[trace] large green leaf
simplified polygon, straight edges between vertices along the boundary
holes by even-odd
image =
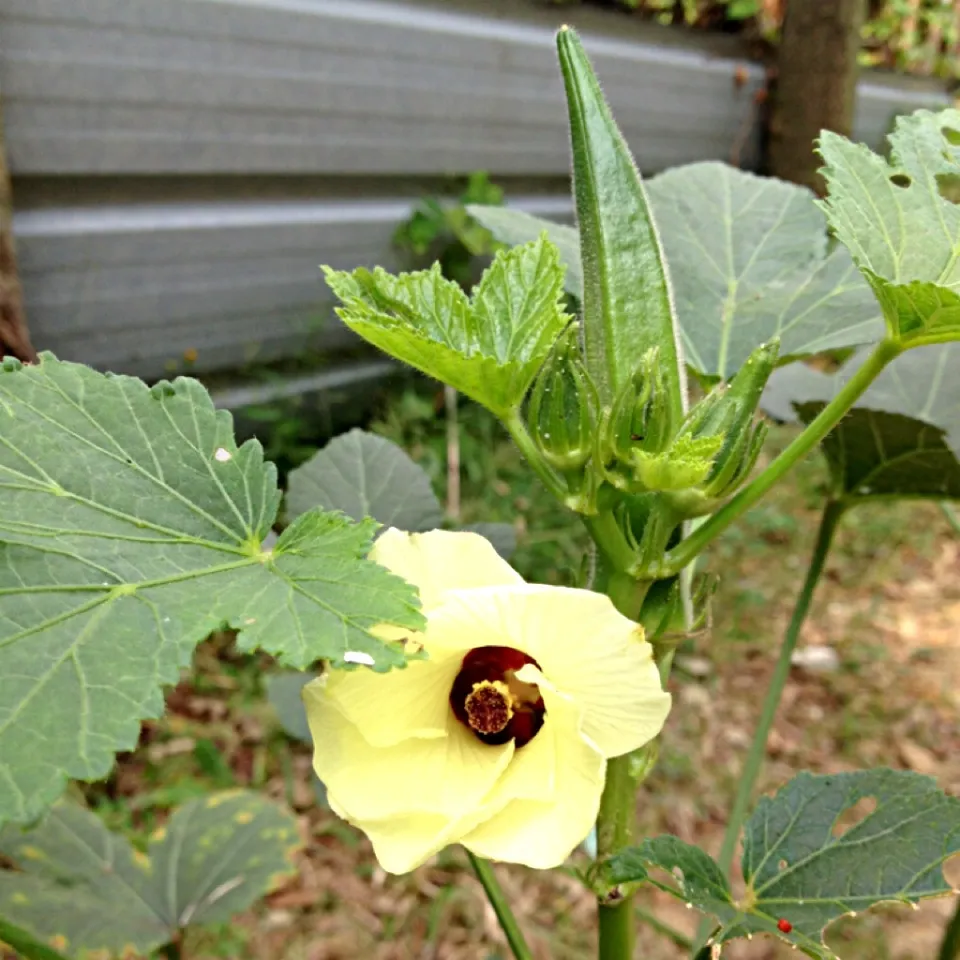
[[[289,474],[286,507],[289,516],[294,517],[317,507],[341,511],[356,521],[370,516],[383,525],[414,532],[439,528],[444,514],[426,474],[399,446],[384,438],[357,429],[330,440],[329,444]]]
[[[642,358],[656,348],[673,424],[681,422],[685,403],[685,384],[680,352],[679,331],[661,244],[641,178],[576,33],[564,26],[557,35],[558,55],[567,97],[573,168],[573,186],[581,245],[584,362],[604,405],[610,405],[640,369]]]
[[[781,358],[814,354],[828,349],[878,341],[884,334],[875,298],[843,246],[829,250],[825,219],[807,189],[772,178],[762,178],[720,163],[707,161],[667,171],[650,181],[649,190],[665,247],[683,332],[686,361],[700,373],[729,380],[758,345],[779,337]]]
[[[647,868],[657,867],[674,874],[676,894],[718,919],[719,926],[713,938],[716,943],[761,932],[786,939],[810,957],[834,960],[835,954],[823,941],[823,933],[833,921],[885,901],[909,903],[952,892],[941,870],[944,862],[960,850],[960,799],[941,793],[933,779],[910,772],[883,769],[831,775],[799,774],[773,797],[762,798],[746,826],[742,862],[746,893],[736,902],[717,865],[704,852],[672,837],[660,837],[622,852],[606,864],[603,875],[611,884],[648,880]],[[839,826],[842,816],[869,799],[874,808],[845,831]],[[781,919],[792,929],[779,929]]]
[[[562,310],[563,270],[555,249],[544,236],[510,251],[499,251],[475,289],[471,302],[457,284],[444,278],[437,263],[430,270],[393,276],[380,268],[343,273],[325,267],[326,281],[344,305],[336,311],[347,326],[388,354],[465,393],[504,419],[520,405],[554,341],[570,319]]]
[[[823,442],[822,448],[830,469],[836,495],[847,498],[894,497],[960,498],[960,379],[949,372],[960,368],[960,343],[907,351],[886,368]],[[769,384],[761,405],[777,419],[811,422],[862,363],[866,355],[861,353],[835,374],[828,375],[798,364],[776,372]]]
[[[884,333],[876,298],[842,245],[829,250],[825,219],[807,189],[771,178],[762,178],[717,162],[702,162],[667,170],[645,184],[667,258],[686,362],[701,375],[729,379],[757,346],[779,336],[782,358],[814,354],[829,349],[878,341]],[[568,290],[578,295],[582,276],[576,229],[503,208],[471,207],[469,212],[504,243],[522,243],[546,229],[567,265]]]
[[[273,466],[264,462],[259,443],[235,444],[229,413],[216,411],[201,384],[184,378],[149,389],[137,379],[104,375],[45,355],[35,367],[4,361],[0,371],[0,821],[32,819],[60,793],[67,777],[91,779],[106,775],[115,751],[135,746],[141,719],[162,713],[161,684],[175,682],[196,643],[225,623],[238,629],[241,649],[262,648],[300,669],[323,657],[341,664],[356,652],[382,670],[403,663],[402,653],[373,638],[367,629],[383,621],[415,627],[422,622],[412,588],[364,558],[376,526],[317,511],[302,515],[269,550],[262,543],[274,521],[279,498]]]
[[[960,207],[956,204],[960,170],[960,111],[952,109],[936,113],[921,111],[897,119],[890,140],[891,153],[889,161],[865,147],[825,130],[819,142],[829,194],[823,204],[831,225],[841,242],[846,245],[878,297],[891,335],[909,344],[960,339]]]
[[[103,950],[110,955],[143,955],[169,941],[177,930],[192,924],[223,923],[262,897],[293,871],[293,856],[300,846],[296,821],[290,813],[252,791],[230,791],[192,800],[176,811],[163,831],[151,841],[148,857],[138,852],[120,835],[109,832],[98,817],[74,803],[60,800],[39,824],[27,830],[8,825],[0,834],[0,850],[19,870],[0,870],[0,914],[34,937],[75,958]]]

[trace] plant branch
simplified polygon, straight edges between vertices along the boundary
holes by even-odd
[[[582,515],[581,518],[595,544],[614,570],[619,571],[628,571],[636,562],[636,553],[630,546],[620,528],[612,511],[604,510],[594,515]],[[633,577],[628,577],[632,583],[637,583]],[[633,619],[639,614],[639,606]]]
[[[526,943],[524,936],[490,863],[467,850],[467,855],[495,913],[513,954],[516,960],[533,960],[533,955]]]
[[[938,956],[938,960],[958,960],[960,956],[960,897],[958,897],[955,910],[945,929]]]
[[[940,506],[944,515],[952,529],[956,534],[960,535],[960,518],[952,507],[944,501],[940,501]]]
[[[682,949],[690,949],[693,944],[692,939],[685,934],[661,920],[653,913],[639,906],[635,906],[635,915],[653,929]]]
[[[514,410],[503,422],[511,437],[532,469],[550,493],[562,502],[565,502],[568,493],[562,480],[543,459],[532,438],[518,410]]]
[[[637,768],[630,754],[608,760],[604,789],[597,818],[597,860],[601,861],[628,846],[633,841],[636,795],[638,781]],[[632,957],[635,937],[635,916],[631,896],[624,896],[618,892],[617,900],[601,901],[598,906],[599,936],[599,960],[628,960]],[[610,573],[607,583],[607,594],[620,612],[631,620],[637,620],[649,584],[639,582],[624,572]],[[605,544],[598,538],[598,546],[605,552]]]
[[[750,807],[754,790],[766,753],[766,745],[790,671],[792,658],[816,588],[822,575],[837,526],[847,506],[841,500],[828,500],[824,506],[813,551],[804,582],[796,601],[792,615],[783,640],[741,776],[717,861],[725,875],[730,871],[738,839]],[[701,928],[700,946],[706,931]]]
[[[844,416],[885,367],[902,352],[902,347],[893,341],[885,340],[878,344],[865,362],[821,412],[766,469],[726,504],[667,554],[661,563],[642,573],[644,578],[659,579],[675,575],[690,563],[711,542],[765,495],[789,470],[818,444]]]

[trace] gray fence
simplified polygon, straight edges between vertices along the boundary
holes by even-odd
[[[213,372],[350,344],[349,335],[332,316],[316,265],[396,264],[390,235],[427,183],[482,168],[516,186],[512,202],[541,215],[565,215],[570,203],[557,189],[568,168],[565,109],[553,49],[553,32],[562,14],[519,2],[386,2],[382,0],[0,0],[0,77],[8,158],[14,177],[15,229],[31,333],[36,346],[99,367],[155,378],[184,368],[184,355],[196,353],[193,370]],[[644,172],[702,159],[729,159],[734,149],[746,167],[757,157],[752,97],[762,81],[761,69],[739,57],[734,43],[634,25],[628,18],[578,13],[587,45],[621,124]],[[869,78],[860,86],[856,136],[876,146],[897,112],[946,103],[946,94],[931,85]]]

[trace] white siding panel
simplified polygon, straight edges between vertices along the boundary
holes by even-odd
[[[566,119],[552,31],[561,14],[542,13],[537,24],[415,4],[354,0],[286,2],[227,0],[0,0],[3,37],[0,79],[4,91],[8,148],[14,173],[275,173],[432,174],[487,169],[495,174],[550,175],[568,171]],[[733,82],[736,61],[706,54],[697,46],[621,40],[588,32],[584,35],[619,119],[645,170],[729,154],[762,76],[759,68],[741,61],[749,79],[741,90]]]
[[[332,299],[318,268],[322,262],[344,270],[360,265],[400,266],[390,241],[397,224],[410,213],[410,200],[391,201],[179,204],[43,210],[16,213],[14,220],[27,311],[35,344],[68,359],[152,378],[187,368],[183,354],[195,350],[198,356],[189,369],[205,372],[347,346],[356,342],[332,313]],[[569,216],[568,197],[519,199],[522,208],[544,215]]]

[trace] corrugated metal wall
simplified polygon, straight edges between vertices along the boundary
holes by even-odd
[[[9,162],[14,175],[15,226],[29,322],[36,346],[103,368],[157,377],[182,367],[184,351],[197,352],[194,370],[213,371],[348,344],[347,333],[332,318],[316,265],[396,264],[390,235],[428,182],[481,168],[515,186],[515,202],[542,215],[563,215],[570,207],[558,189],[568,169],[565,108],[553,51],[553,31],[561,14],[514,2],[382,2],[378,0],[0,0],[0,75]],[[730,43],[634,26],[625,19],[584,15],[583,34],[619,120],[645,172],[700,159],[728,159],[735,145],[745,166],[757,155],[751,103],[762,78],[760,68],[737,58]],[[877,145],[896,112],[947,101],[944,94],[924,84],[869,81],[861,86],[856,136]],[[739,67],[747,83],[733,82]]]

